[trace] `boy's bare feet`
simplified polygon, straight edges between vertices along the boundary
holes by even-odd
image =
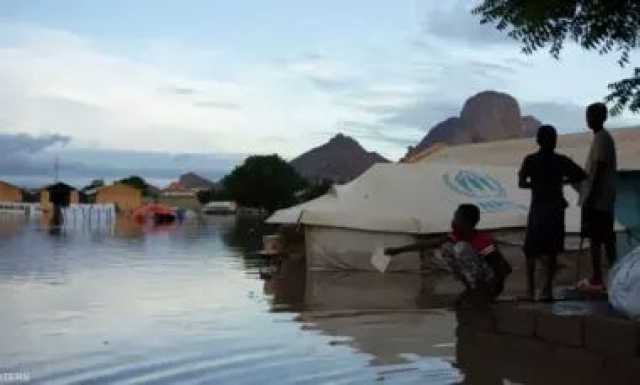
[[[591,280],[585,278],[577,283],[576,288],[581,291],[593,294],[602,293],[606,292],[606,288],[603,282],[594,282]]]

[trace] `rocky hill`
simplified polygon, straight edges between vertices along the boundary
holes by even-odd
[[[362,147],[357,141],[350,137],[342,134],[337,134],[328,142],[305,153],[297,157],[290,162],[293,167],[303,176],[307,179],[312,181],[329,180],[340,183],[344,183],[353,179],[360,175],[375,163],[388,163],[389,161],[376,152],[369,152]]]
[[[180,176],[179,183],[183,186],[188,189],[204,189],[202,190],[209,189],[215,187],[215,183],[203,177],[192,172],[190,172]]]
[[[522,121],[523,137],[532,137],[536,136],[538,129],[542,123],[536,118],[530,115],[522,116]]]
[[[510,95],[494,91],[483,91],[466,100],[459,116],[449,118],[433,126],[417,146],[409,148],[406,158],[419,153],[436,143],[443,143],[454,145],[534,136],[540,123],[534,116],[521,116],[520,108],[516,99]]]

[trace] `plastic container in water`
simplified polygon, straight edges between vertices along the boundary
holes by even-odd
[[[263,238],[263,249],[258,253],[267,256],[281,255],[284,251],[284,248],[282,238],[280,235],[264,235]]]

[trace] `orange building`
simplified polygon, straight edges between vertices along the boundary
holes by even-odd
[[[113,203],[119,211],[130,212],[141,206],[143,198],[142,193],[140,190],[125,184],[115,184],[110,186],[106,186],[99,189],[96,194],[96,203],[103,204]]]
[[[0,181],[0,202],[9,202],[18,203],[23,201],[23,195],[21,189],[15,186],[5,182]]]

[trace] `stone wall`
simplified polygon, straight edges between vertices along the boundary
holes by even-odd
[[[623,385],[640,384],[640,323],[619,317],[612,313],[605,302],[564,302],[553,305],[508,303],[496,305],[485,311],[461,310],[457,312],[458,326],[457,363],[467,376],[466,384],[502,384],[504,379],[522,384],[578,384],[582,385],[609,384]]]

